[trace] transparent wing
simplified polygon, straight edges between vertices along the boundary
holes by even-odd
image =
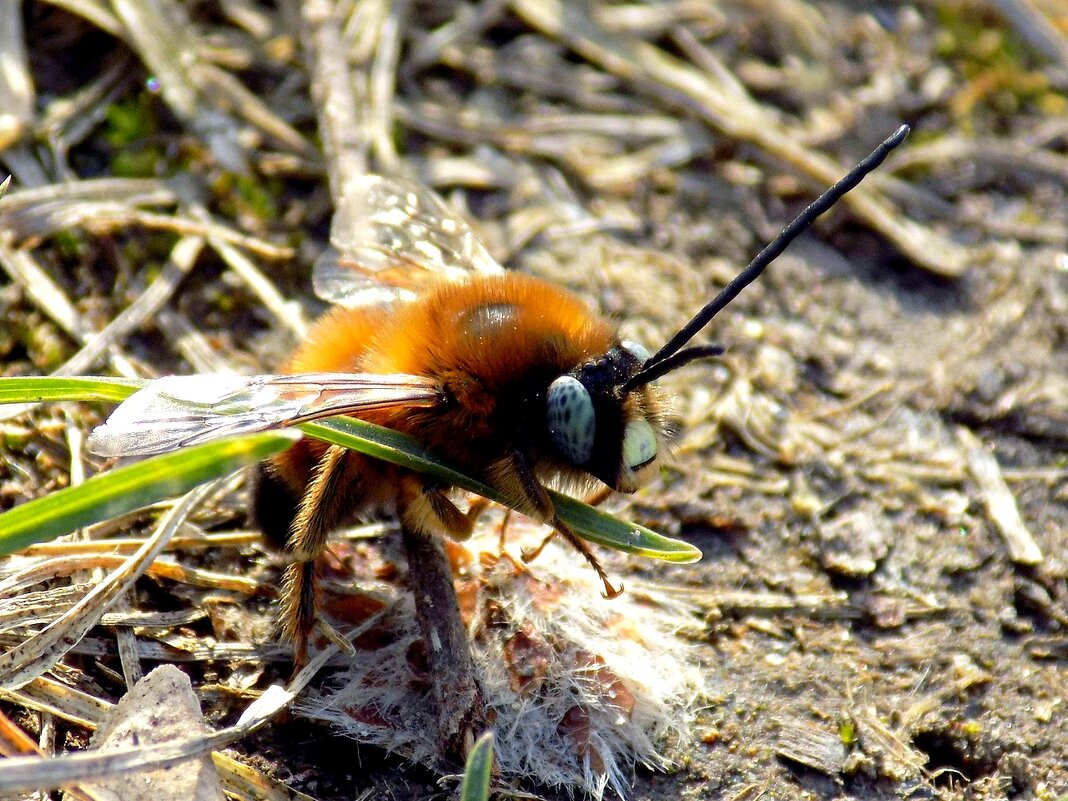
[[[431,407],[442,401],[443,395],[437,382],[419,376],[331,373],[256,376],[206,375],[164,377],[153,381],[123,402],[103,424],[90,433],[88,448],[99,456],[123,456],[156,454],[233,435],[252,433],[334,415],[394,407]]]
[[[426,285],[441,280],[461,281],[473,275],[503,274],[503,269],[489,254],[470,228],[439,195],[428,188],[411,181],[374,175],[363,175],[348,182],[333,221],[331,232],[331,246],[315,264],[312,283],[318,296],[327,301],[349,306],[358,306],[414,297]]]

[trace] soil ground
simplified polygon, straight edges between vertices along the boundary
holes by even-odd
[[[410,172],[465,207],[477,231],[502,264],[565,284],[652,348],[677,329],[828,181],[807,157],[829,158],[840,174],[905,119],[915,134],[870,183],[875,201],[929,239],[879,226],[878,215],[845,203],[796,243],[703,336],[727,346],[727,356],[665,377],[677,430],[671,466],[618,513],[699,546],[705,558],[685,568],[636,559],[611,560],[619,575],[666,585],[701,615],[680,640],[680,659],[699,665],[707,683],[676,773],[636,772],[631,799],[1059,799],[1068,795],[1068,22],[1055,2],[985,3],[574,4],[563,11],[552,3],[406,4],[401,12],[363,1],[344,34],[364,130],[355,149],[375,170]],[[120,358],[144,375],[202,371],[217,358],[246,370],[271,371],[297,340],[284,309],[315,317],[308,271],[326,241],[332,203],[325,177],[337,164],[308,84],[322,32],[290,6],[270,9],[225,2],[183,5],[202,64],[237,77],[266,107],[258,118],[207,79],[185,114],[151,86],[150,46],[48,3],[28,2],[23,10],[26,62],[37,92],[0,161],[16,177],[15,190],[110,177],[183,178],[179,217],[198,220],[194,206],[241,233],[293,248],[291,259],[252,258],[292,307],[274,308],[210,247],[165,307],[82,372],[109,373]],[[72,301],[86,330],[99,330],[157,275],[178,234],[128,213],[137,203],[125,197],[93,216],[49,224],[42,206],[0,218]],[[292,718],[237,744],[239,758],[317,799],[447,797],[453,790],[431,772]],[[0,502],[5,508],[68,483],[66,419],[88,429],[102,408],[71,405],[8,421],[0,456]],[[6,374],[51,372],[80,348],[10,269],[0,292],[0,353]],[[256,547],[195,557],[203,567],[276,581],[278,568]],[[144,580],[137,607],[181,608],[193,591]],[[237,143],[213,144],[202,115],[215,108],[241,124]],[[243,493],[214,507],[213,532],[244,528]],[[103,694],[121,695],[114,675],[84,657],[74,663]],[[282,120],[305,142],[326,142],[326,162],[262,122],[263,114]],[[192,666],[196,686],[228,680],[232,667]],[[1032,552],[1014,557],[1005,535],[1024,529]],[[685,88],[696,74],[715,92],[703,101]],[[32,729],[34,715],[6,702],[3,708]],[[60,100],[85,102],[80,116],[64,117]],[[205,690],[208,719],[225,720],[231,706],[212,710]],[[1044,39],[1023,21],[1044,20]],[[245,165],[222,164],[235,151]]]

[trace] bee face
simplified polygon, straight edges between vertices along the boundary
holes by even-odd
[[[550,385],[546,394],[546,425],[549,438],[558,455],[568,464],[592,475],[617,491],[634,492],[651,473],[658,454],[659,403],[650,389],[643,387],[628,391],[623,386],[637,374],[649,357],[648,351],[638,343],[625,340],[615,345],[601,357],[584,363],[569,373],[556,378]]]

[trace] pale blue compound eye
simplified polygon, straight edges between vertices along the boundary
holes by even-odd
[[[657,456],[657,443],[655,431],[650,423],[644,419],[635,419],[626,426],[622,450],[622,459],[625,466],[632,470],[636,470],[651,462]]]
[[[642,364],[648,361],[651,357],[651,353],[641,344],[632,340],[622,340],[619,346],[632,355]]]
[[[582,465],[589,461],[594,445],[596,430],[596,418],[593,403],[588,391],[579,380],[571,376],[562,376],[552,381],[547,394],[547,423],[551,439],[559,452],[573,465]]]

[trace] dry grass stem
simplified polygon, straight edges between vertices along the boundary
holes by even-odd
[[[981,441],[966,429],[960,428],[957,432],[958,441],[966,456],[971,477],[979,484],[989,515],[1003,537],[1010,556],[1014,562],[1031,566],[1040,564],[1044,558],[1041,550],[1022,519],[1014,497],[1001,474],[1000,468],[994,456],[987,451]]]
[[[67,612],[21,644],[0,655],[0,687],[17,688],[39,676],[61,658],[68,648],[82,638],[96,623],[107,608],[130,587],[137,578],[150,568],[170,537],[174,534],[185,518],[210,491],[210,485],[192,491],[165,515],[152,538]]]

